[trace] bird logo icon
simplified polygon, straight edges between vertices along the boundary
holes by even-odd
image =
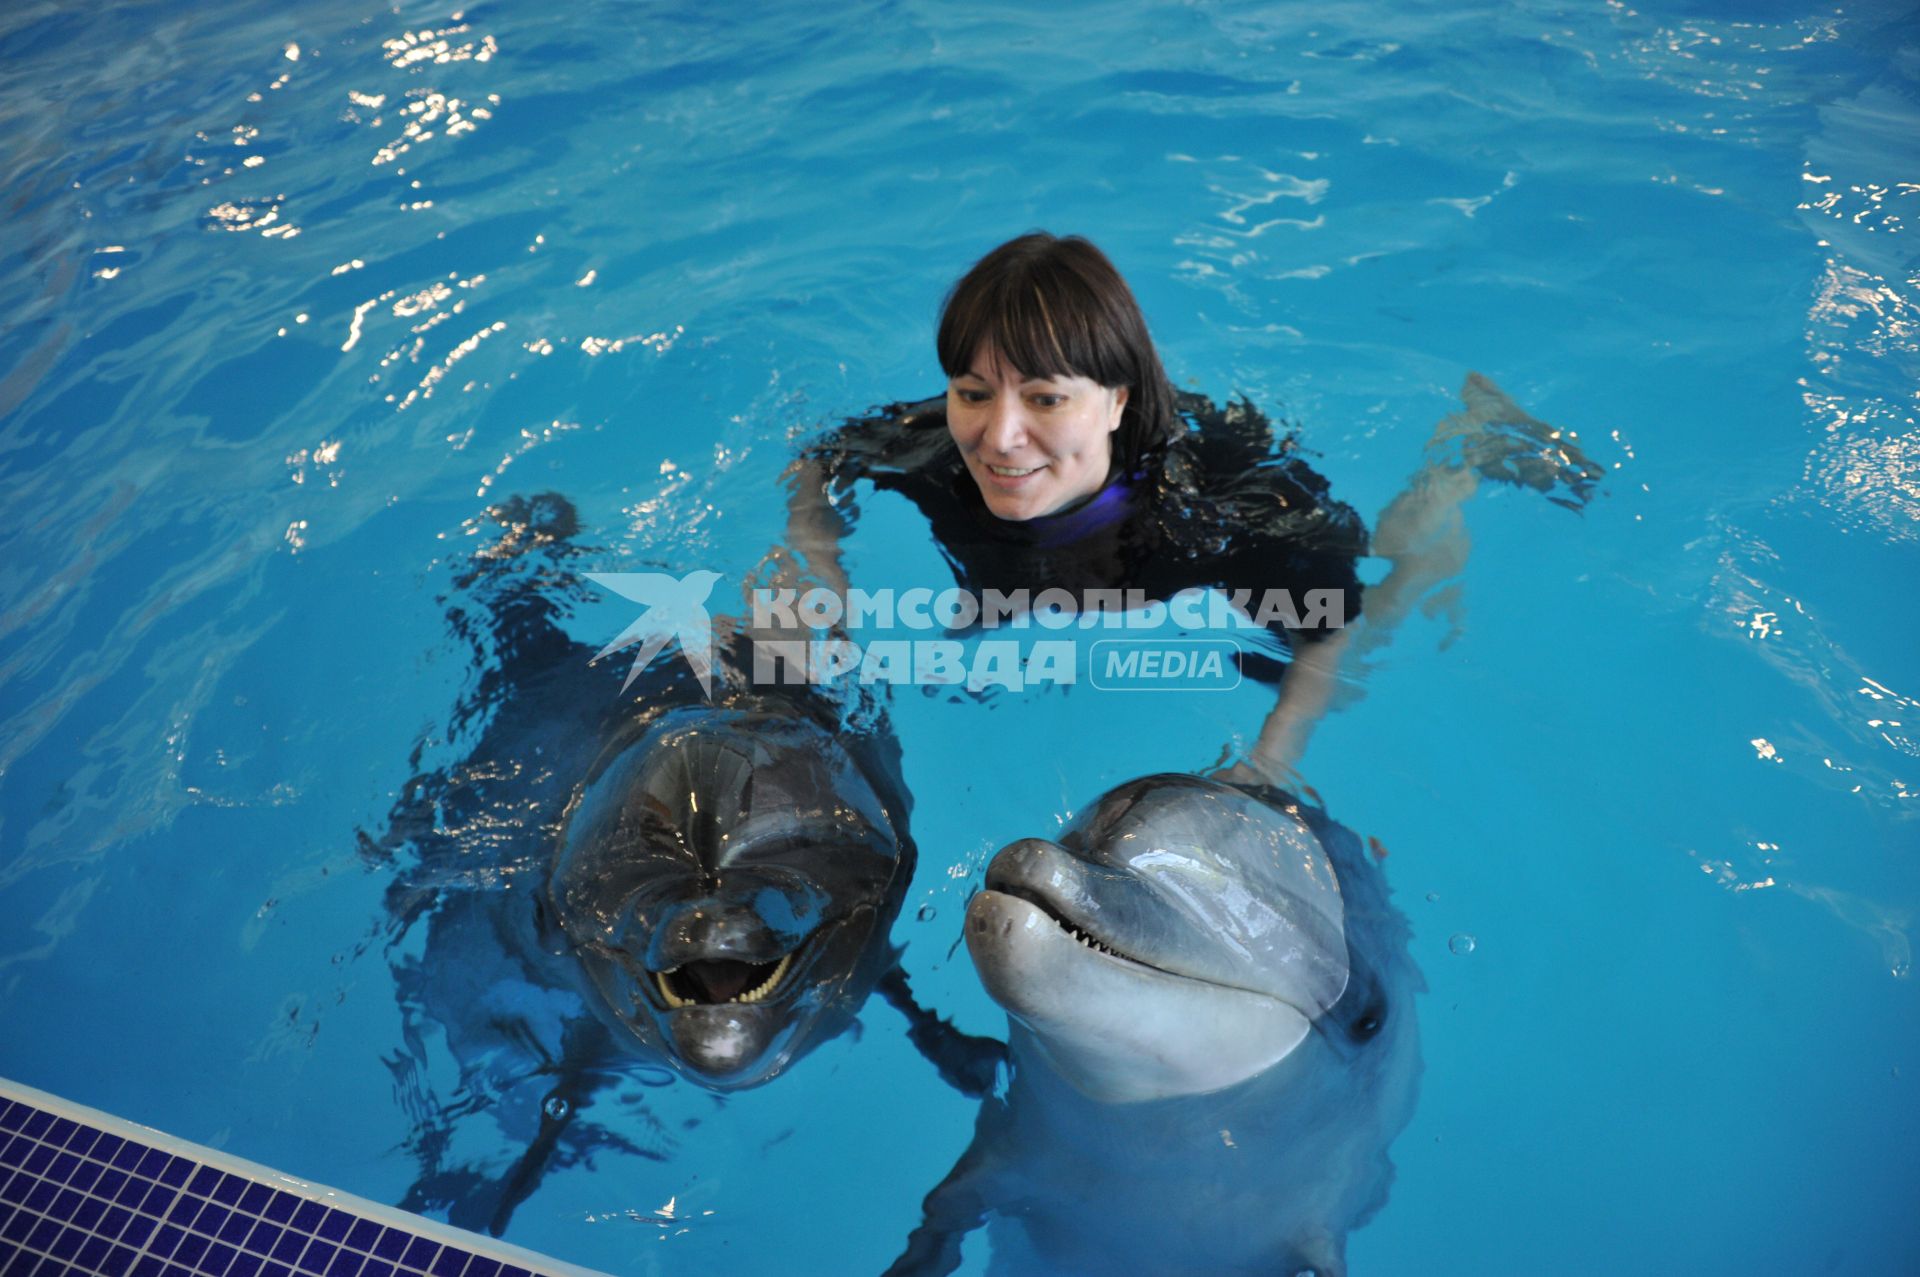
[[[645,605],[646,610],[591,659],[595,661],[636,643],[641,644],[622,688],[623,694],[668,642],[677,638],[683,655],[707,695],[711,697],[711,646],[712,622],[705,605],[721,574],[706,570],[695,570],[678,579],[665,573],[585,573],[589,580],[629,600]]]

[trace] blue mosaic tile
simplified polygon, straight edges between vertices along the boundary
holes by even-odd
[[[314,1239],[301,1255],[298,1266],[300,1270],[317,1274],[325,1274],[328,1266],[337,1250],[333,1244],[319,1239]]]
[[[184,1238],[185,1234],[182,1230],[171,1225],[162,1225],[149,1245],[149,1251],[158,1254],[163,1258],[170,1257],[180,1241]]]
[[[428,1224],[415,1231],[329,1197],[325,1202],[143,1139],[129,1138],[0,1093],[0,1277],[539,1277],[539,1272],[486,1254],[487,1242],[476,1236],[473,1248],[427,1236]]]
[[[189,1233],[183,1237],[171,1256],[174,1261],[187,1265],[193,1265],[198,1262],[208,1247],[207,1239],[196,1234]]]
[[[174,1191],[163,1184],[153,1186],[147,1194],[138,1204],[138,1209],[145,1214],[157,1218],[163,1218],[176,1199]]]
[[[216,1203],[208,1203],[192,1221],[192,1228],[197,1232],[212,1236],[216,1235],[232,1215],[226,1208]]]
[[[307,1235],[289,1229],[273,1247],[269,1253],[271,1258],[290,1265],[299,1259],[309,1240]]]
[[[414,1238],[402,1260],[404,1265],[410,1268],[425,1270],[436,1257],[440,1247],[439,1243],[427,1238]]]
[[[71,1260],[79,1250],[84,1242],[88,1240],[88,1234],[71,1227],[62,1228],[54,1238],[50,1250],[52,1255],[63,1260]]]
[[[217,1235],[220,1241],[237,1246],[243,1243],[257,1221],[251,1216],[235,1211],[219,1229]]]
[[[71,1216],[74,1224],[92,1230],[106,1211],[106,1204],[97,1199],[87,1198],[80,1203]]]
[[[285,1234],[284,1230],[271,1221],[262,1219],[244,1241],[245,1248],[262,1255],[270,1254],[273,1248]]]

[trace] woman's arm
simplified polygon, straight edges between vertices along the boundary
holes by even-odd
[[[1421,468],[1379,516],[1372,537],[1372,553],[1391,564],[1386,578],[1364,591],[1365,612],[1354,625],[1320,641],[1304,642],[1293,635],[1294,659],[1283,680],[1278,701],[1263,723],[1247,762],[1277,785],[1297,782],[1296,769],[1312,731],[1333,701],[1342,667],[1383,646],[1416,606],[1463,571],[1471,545],[1462,510],[1483,476],[1539,490],[1550,500],[1577,511],[1586,505],[1604,471],[1581,451],[1574,435],[1531,417],[1486,377],[1471,372],[1461,392],[1464,410],[1441,419],[1426,445]]]
[[[850,528],[849,521],[827,499],[831,476],[826,466],[813,456],[803,456],[790,466],[784,477],[789,493],[784,565],[794,579],[774,581],[775,585],[799,588],[802,573],[844,597],[849,587],[842,563],[841,546]]]

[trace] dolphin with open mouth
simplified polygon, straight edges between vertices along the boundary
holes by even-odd
[[[903,806],[882,796],[873,775],[836,733],[804,714],[704,707],[678,709],[624,732],[603,751],[569,809],[548,880],[548,904],[598,994],[596,1005],[611,1025],[708,1087],[731,1090],[764,1082],[813,1045],[840,1032],[895,956],[885,940],[910,876],[912,845],[901,823]]]
[[[448,626],[475,648],[472,676],[450,719],[448,739],[466,742],[458,757],[407,779],[381,830],[359,837],[364,863],[390,873],[383,932],[402,1016],[399,1048],[386,1060],[413,1129],[405,1142],[420,1171],[401,1204],[498,1234],[551,1170],[588,1164],[605,1151],[658,1160],[672,1156],[683,1133],[648,1120],[646,1088],[680,1076],[716,1093],[765,1084],[854,1022],[866,998],[898,963],[890,936],[916,861],[899,748],[877,704],[803,687],[760,688],[745,682],[739,640],[716,645],[710,688],[672,651],[623,686],[621,662],[601,662],[560,625],[596,552],[575,544],[577,517],[564,497],[542,494],[503,500],[473,530],[491,532],[454,578]],[[478,1113],[491,1113],[504,1139],[471,1141],[462,1132]],[[625,1120],[600,1120],[618,1105]]]
[[[1392,1172],[1386,1148],[1411,1117],[1420,1065],[1412,995],[1424,986],[1407,952],[1408,928],[1352,833],[1281,791],[1173,774],[1142,777],[1111,790],[1055,840],[1021,839],[992,859],[965,919],[965,942],[986,990],[1009,1014],[1010,1082],[982,1105],[971,1146],[932,1194],[894,1274],[950,1273],[959,1263],[963,1235],[990,1219],[997,1271],[1343,1274],[1345,1236],[1383,1204]]]

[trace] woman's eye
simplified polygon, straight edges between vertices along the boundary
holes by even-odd
[[[1058,394],[1039,394],[1032,397],[1032,403],[1038,408],[1056,408],[1065,402],[1067,396]]]
[[[975,389],[959,389],[957,393],[962,402],[975,405],[987,402],[990,397],[989,392]]]

